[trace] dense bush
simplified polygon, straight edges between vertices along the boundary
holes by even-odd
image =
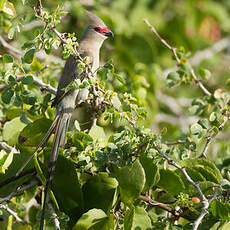
[[[36,1],[18,0],[13,1],[1,0],[0,5],[0,96],[0,229],[37,229],[41,216],[43,189],[46,182],[47,166],[52,143],[53,135],[45,146],[41,147],[21,174],[17,177],[16,173],[40,142],[49,128],[55,116],[55,110],[50,107],[56,91],[57,81],[66,58],[72,53],[79,37],[87,22],[83,9],[88,8],[102,18],[115,34],[114,40],[106,40],[101,53],[101,66],[96,79],[82,82],[77,80],[67,88],[92,88],[89,100],[77,108],[68,132],[65,147],[60,149],[52,185],[49,194],[50,199],[45,218],[47,229],[69,229],[199,229],[228,229],[230,212],[229,195],[230,184],[229,177],[230,153],[228,123],[230,116],[229,106],[228,51],[222,51],[229,47],[230,42],[227,36],[230,26],[229,10],[230,4],[225,1],[202,0],[174,1],[164,0],[120,1],[44,1],[42,9]],[[79,68],[88,69],[87,59],[83,59]],[[206,48],[205,52],[195,52]]]

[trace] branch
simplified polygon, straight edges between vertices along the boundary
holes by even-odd
[[[35,181],[30,184],[24,186],[20,188],[18,188],[14,191],[12,192],[7,196],[1,199],[0,200],[0,204],[6,201],[7,202],[9,201],[15,196],[22,192],[24,192],[24,191],[33,187],[39,183],[38,181]]]
[[[206,155],[209,147],[214,139],[219,133],[219,132],[223,130],[224,127],[228,120],[230,120],[230,116],[229,115],[226,117],[224,117],[224,121],[222,122],[218,128],[218,132],[213,133],[212,135],[207,137],[207,140],[203,150],[200,156],[199,157],[199,158],[203,158],[204,156],[206,159]]]
[[[44,89],[51,93],[55,95],[56,93],[56,89],[49,85],[50,84],[45,84],[42,80],[38,78],[33,74],[25,74],[27,75],[20,76],[16,76],[16,77],[17,82],[19,82],[26,76],[32,76],[33,78],[33,83],[38,86],[42,89],[44,90]],[[4,84],[0,85],[0,91],[1,91],[10,86],[9,84]]]
[[[1,35],[0,37],[0,42],[4,48],[8,49],[9,50],[11,54],[16,55],[23,56],[24,54],[25,53],[20,50],[12,46],[5,41]]]
[[[17,222],[24,224],[27,223],[19,217],[17,213],[9,208],[7,204],[6,205],[0,204],[0,209],[4,209],[5,210],[15,218]]]
[[[69,44],[67,40],[65,38],[64,34],[60,33],[55,27],[56,26],[51,25],[46,19],[47,18],[42,17],[42,7],[41,0],[37,0],[37,9],[34,7],[35,17],[39,18],[39,19],[45,23],[45,27],[52,31],[58,36],[61,41],[63,45],[67,45]],[[81,58],[80,54],[74,46],[72,46],[72,50],[73,54],[81,63],[85,65],[87,69],[92,74],[92,78],[94,76],[95,72],[93,72],[91,67],[88,63],[84,63],[82,57]],[[37,15],[37,11],[35,11],[38,10],[38,14]]]
[[[48,206],[52,215],[53,221],[54,219],[54,224],[55,230],[61,230],[60,225],[60,221],[59,223],[58,217],[54,209],[54,207],[53,207],[51,202],[48,202]]]
[[[37,0],[37,8],[39,12],[39,15],[42,15],[42,5],[41,0]]]
[[[146,202],[153,206],[156,206],[162,209],[171,213],[176,216],[177,216],[180,214],[178,213],[172,208],[165,204],[151,199],[150,197],[141,195],[137,197],[139,198],[138,199]]]
[[[172,145],[185,144],[189,142],[186,138],[185,140],[178,140],[173,142],[165,141],[165,143],[163,144],[168,145]]]
[[[4,48],[8,50],[10,54],[19,58],[21,58],[25,54],[24,52],[9,44],[4,40],[2,36],[0,36],[0,42]],[[46,60],[50,62],[54,62],[59,64],[63,64],[65,62],[60,58],[52,55],[48,55],[42,50],[38,51],[40,52],[36,52],[36,57],[41,60],[45,59]]]
[[[132,121],[126,114],[125,118],[131,126],[135,129],[136,129],[136,123],[133,119]],[[122,111],[121,111],[112,104],[112,102],[108,103],[110,102],[104,101],[103,102],[103,103],[109,106],[114,109],[119,113],[122,113]]]
[[[212,202],[214,200],[217,198],[219,192],[217,189],[217,191],[213,196],[208,202],[208,207],[206,208],[203,207],[201,212],[199,216],[194,223],[193,228],[193,230],[197,230],[203,219],[208,213],[208,208],[209,206]]]
[[[202,206],[202,211],[200,215],[200,217],[202,213],[202,220],[205,215],[206,215],[208,211],[207,211],[209,206],[209,202],[200,188],[200,186],[194,182],[188,174],[185,168],[179,165],[174,161],[167,156],[158,146],[154,141],[153,146],[157,151],[160,155],[161,155],[167,160],[168,164],[172,165],[178,169],[183,173],[186,178],[187,181],[192,185],[193,185],[200,195],[200,196],[202,200],[203,208]],[[197,224],[197,220],[196,220],[193,227],[193,230],[197,230],[198,227],[201,222],[200,220]]]
[[[204,60],[209,59],[214,56],[214,54],[223,50],[224,50],[230,46],[230,36],[227,37],[222,39],[215,43],[211,46],[203,50],[199,51],[196,52],[189,60],[190,64],[193,66],[195,66],[199,64]],[[178,68],[176,65],[175,67],[169,68],[163,71],[162,73],[162,77],[164,78],[168,77],[167,76],[170,72],[174,72],[178,70]]]
[[[154,27],[149,23],[148,19],[144,19],[144,21],[148,26],[150,29],[156,36],[161,42],[164,45],[171,51],[172,51],[173,54],[178,64],[182,63],[181,62],[179,57],[177,56],[176,49],[177,48],[173,47],[166,42],[158,33]],[[195,81],[195,82],[202,90],[206,95],[211,96],[212,94],[206,89],[202,83],[198,78],[195,73],[193,69],[190,64],[190,70],[191,74]]]
[[[10,153],[12,150],[14,154],[16,154],[20,153],[16,148],[9,145],[5,142],[1,141],[0,144],[0,151],[2,149],[6,151],[8,153]]]
[[[8,178],[0,183],[0,188],[20,178],[26,176],[24,175],[32,174],[36,174],[36,172],[34,168],[30,169],[29,169],[25,171],[24,171],[19,175],[15,175],[9,178]]]

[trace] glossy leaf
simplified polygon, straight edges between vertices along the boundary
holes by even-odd
[[[18,137],[21,131],[26,125],[25,123],[21,122],[20,118],[19,117],[12,119],[12,120],[5,123],[3,129],[3,140],[5,140],[8,144],[13,145],[17,144],[18,142]]]
[[[100,209],[92,209],[90,210],[81,216],[81,217],[77,222],[75,226],[74,225],[73,230],[87,230],[94,226],[96,224],[100,222],[104,221],[108,218],[104,211],[103,211]]]
[[[124,229],[127,230],[151,230],[151,221],[147,213],[143,207],[139,207],[137,206],[135,207],[134,207],[125,214],[124,223]]]
[[[3,62],[8,63],[12,63],[14,60],[12,56],[7,54],[4,54],[2,58],[3,60]]]
[[[30,49],[30,50],[26,52],[23,58],[23,61],[28,64],[31,64],[34,58],[35,53],[35,49]]]
[[[134,164],[130,166],[123,167],[119,169],[115,169],[115,175],[119,183],[119,187],[121,196],[121,200],[128,205],[132,205],[133,201],[139,196],[142,191],[144,187],[146,179],[145,178],[145,173],[143,168],[139,161],[140,160],[136,160]]]
[[[115,200],[116,190],[118,183],[116,179],[111,177],[109,177],[107,173],[99,173],[99,174],[92,177],[85,183],[82,189],[83,190],[84,198],[84,202],[86,210],[90,209],[94,207],[100,209],[101,209],[106,212],[110,210],[112,207],[113,201]]]
[[[140,157],[140,161],[145,172],[146,180],[144,188],[144,191],[146,191],[152,188],[152,186],[157,184],[160,179],[160,175],[158,166],[154,161],[154,160],[143,155],[143,156]]]
[[[160,179],[157,185],[158,186],[164,190],[171,195],[175,196],[177,195],[185,189],[185,186],[182,179],[174,172],[168,169],[161,169],[160,172]]]

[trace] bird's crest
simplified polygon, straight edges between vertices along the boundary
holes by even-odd
[[[85,12],[88,17],[89,21],[89,25],[91,25],[93,27],[97,27],[99,26],[103,28],[104,27],[106,27],[105,23],[97,16],[91,12],[87,10],[85,10]]]

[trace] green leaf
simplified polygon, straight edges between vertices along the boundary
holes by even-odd
[[[87,146],[93,142],[93,138],[89,135],[83,132],[78,132],[74,134],[72,138],[72,142],[75,144],[79,151],[80,150],[84,150]]]
[[[209,123],[208,119],[201,119],[198,121],[198,125],[199,123],[201,125],[203,129],[208,129],[209,125]]]
[[[115,178],[109,177],[107,173],[101,173],[103,172],[91,177],[84,185],[82,189],[84,196],[84,205],[86,210],[88,210],[94,207],[101,209],[107,213],[112,207],[114,199],[115,199],[116,191],[118,184],[117,180]]]
[[[216,223],[210,228],[207,229],[211,230],[229,230],[230,228],[230,222],[228,221],[220,221]]]
[[[111,100],[112,105],[116,108],[119,109],[121,107],[121,103],[117,95],[114,95]]]
[[[107,138],[106,136],[103,128],[96,125],[95,125],[90,129],[89,134],[93,139],[95,143],[96,141],[101,147],[105,147],[105,146],[107,143]]]
[[[26,104],[30,105],[34,105],[36,101],[36,97],[35,97],[30,94],[23,97],[23,102]]]
[[[212,122],[216,120],[217,118],[217,113],[216,112],[212,112],[210,115],[209,120]]]
[[[33,49],[35,48],[31,49],[25,53],[24,58],[23,56],[23,61],[28,64],[31,64],[34,58],[35,53],[35,49]]]
[[[31,153],[31,148],[29,151],[25,150],[21,151],[20,154],[14,154],[12,163],[8,166],[8,168],[5,172],[5,174],[0,174],[0,183],[1,183],[6,180],[15,176],[16,173],[22,165],[30,155]],[[31,174],[29,174],[23,177],[22,177],[15,181],[13,181],[7,185],[3,186],[0,190],[0,197],[5,197],[15,190],[18,186],[22,185],[25,181],[27,181],[30,176],[31,178]],[[25,170],[31,168],[32,161],[26,166]]]
[[[218,183],[218,180],[216,176],[212,171],[213,170],[211,170],[207,167],[199,166],[201,165],[197,165],[192,168],[200,172],[202,175],[203,176],[205,177],[207,181],[212,181],[210,182]]]
[[[60,154],[57,160],[53,179],[52,188],[51,188],[58,202],[61,211],[65,212],[70,218],[70,222],[72,222],[72,223],[78,219],[83,213],[83,194],[79,183],[78,178],[77,172],[75,168],[75,163],[61,155]],[[50,151],[46,154],[49,155]]]
[[[25,123],[21,122],[19,117],[13,119],[12,120],[5,123],[3,129],[3,140],[5,140],[8,144],[13,146],[13,145],[17,144],[18,140],[18,137],[21,131],[26,125]]]
[[[21,49],[25,50],[26,49],[30,49],[35,45],[34,41],[27,41],[29,42],[25,42],[21,48]]]
[[[14,92],[14,91],[9,88],[7,89],[5,89],[2,94],[1,97],[2,101],[6,104],[9,104],[11,101],[12,96],[13,98]]]
[[[105,219],[98,223],[94,225],[92,229],[95,230],[102,230],[115,229],[115,219],[113,214],[111,214],[108,216],[109,217]]]
[[[230,220],[230,204],[228,203],[223,203],[217,200],[214,200],[211,204],[210,210],[214,217],[223,219],[224,220]]]
[[[87,230],[89,229],[96,224],[103,221],[107,219],[108,217],[105,212],[100,209],[97,209],[96,208],[89,210],[89,211],[82,215],[73,228],[73,230]]]
[[[0,153],[0,173],[6,174],[5,173],[5,172],[8,168],[12,162],[13,160],[13,156],[14,154],[12,150],[10,153],[8,153],[3,150],[1,150]]]
[[[201,110],[200,106],[198,105],[194,105],[188,109],[188,111],[190,115],[194,115],[198,114]]]
[[[11,27],[8,32],[8,37],[9,39],[13,39],[14,35],[16,31],[16,28],[15,27]]]
[[[8,1],[4,1],[3,6],[2,10],[1,8],[0,10],[1,10],[11,16],[15,17],[16,15],[16,13],[13,3],[12,3]]]
[[[3,62],[8,63],[13,63],[14,60],[12,56],[7,54],[4,54],[2,58],[3,60]]]
[[[135,206],[125,214],[124,221],[124,229],[127,230],[148,230],[152,229],[151,221],[147,213],[143,207],[141,207]]]
[[[193,124],[190,128],[191,134],[194,135],[200,135],[201,134],[203,130],[202,126],[197,123]]]
[[[9,75],[7,80],[8,84],[12,84],[16,83],[16,79],[15,76],[11,75]]]
[[[29,75],[25,76],[24,76],[21,81],[22,83],[28,85],[33,83],[33,76]]]
[[[145,172],[146,180],[145,185],[143,191],[148,191],[152,186],[157,184],[160,179],[159,169],[157,165],[156,164],[153,159],[146,157],[148,156],[142,155],[141,154],[140,161],[143,167]]]
[[[180,164],[181,166],[188,167],[201,173],[203,177],[207,178],[206,179],[215,183],[220,183],[220,182],[223,178],[219,170],[214,163],[209,160],[205,159],[186,159],[188,160],[181,161]]]
[[[196,164],[202,165],[203,167],[207,168],[214,174],[216,179],[218,182],[219,183],[223,178],[219,170],[213,162],[209,160],[205,159],[196,159],[197,164],[196,162]]]
[[[203,79],[207,79],[210,78],[211,74],[211,72],[209,70],[205,69],[200,69],[199,73],[200,75]]]
[[[206,181],[205,177],[198,171],[194,169],[191,167],[186,167],[186,170],[188,174],[194,182],[197,182]],[[181,176],[179,177],[182,178],[183,181],[186,186],[188,186],[190,184],[187,180],[183,173],[182,174],[181,170],[177,169],[174,171],[178,174],[177,175]]]
[[[224,180],[221,180],[221,187],[224,189],[228,189],[229,191],[230,187],[230,181],[226,179],[222,179]]]
[[[28,124],[32,122],[27,118],[27,116],[25,112],[22,112],[20,116],[20,119],[23,123]]]
[[[52,123],[52,121],[48,119],[44,118],[36,120],[35,121],[29,124],[20,132],[19,138],[19,142],[22,146],[22,144],[25,146],[37,146],[45,135]]]
[[[182,179],[176,174],[177,173],[168,169],[161,169],[160,172],[160,179],[157,185],[158,186],[164,190],[171,195],[174,196],[178,195],[181,192],[185,189],[185,186]]]
[[[119,183],[120,192],[121,196],[121,200],[128,205],[132,205],[134,200],[135,199],[139,196],[143,189],[145,184],[146,179],[145,178],[145,173],[143,168],[139,161],[140,160],[136,160],[134,164],[131,167],[129,166],[124,167],[119,169],[115,167],[115,175]]]
[[[114,73],[113,76],[119,81],[123,84],[125,84],[126,83],[124,79],[119,75]]]
[[[170,87],[172,87],[177,84],[180,79],[180,75],[176,72],[170,72],[167,77],[167,85]]]

